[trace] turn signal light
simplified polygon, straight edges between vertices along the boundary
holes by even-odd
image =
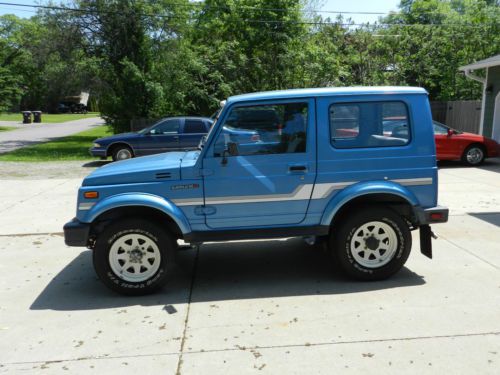
[[[84,198],[89,199],[94,199],[98,198],[99,195],[97,191],[89,191],[84,193]]]

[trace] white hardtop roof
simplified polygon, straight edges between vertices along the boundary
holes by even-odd
[[[464,71],[476,70],[478,69],[487,68],[500,65],[500,54],[483,60],[478,61],[474,63],[460,67],[459,66],[459,70]]]
[[[381,94],[427,94],[426,90],[422,88],[416,87],[390,86],[371,86],[365,87],[362,86],[358,87],[337,87],[321,88],[295,89],[272,91],[268,91],[238,95],[229,97],[227,101],[229,102],[253,100],[280,99],[310,97],[319,96],[342,95],[358,95]]]

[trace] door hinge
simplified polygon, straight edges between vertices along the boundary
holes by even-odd
[[[194,211],[196,215],[212,215],[216,213],[216,208],[213,206],[197,206]]]
[[[204,176],[208,176],[213,174],[213,170],[211,169],[203,169],[203,168],[199,170],[199,175],[203,177]]]

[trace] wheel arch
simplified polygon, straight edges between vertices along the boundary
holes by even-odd
[[[164,224],[166,228],[178,238],[182,238],[186,234],[191,232],[190,224],[184,214],[176,205],[169,201],[160,197],[154,195],[146,194],[122,194],[110,197],[99,202],[88,211],[81,220],[83,222],[91,223],[91,229],[94,233],[99,232],[108,224],[113,220],[119,218],[137,217],[148,218],[157,223]]]
[[[372,182],[356,184],[344,189],[332,198],[326,207],[321,220],[321,225],[331,226],[340,220],[352,210],[358,209],[367,205],[378,205],[391,207],[395,211],[413,224],[418,222],[418,213],[419,203],[415,195],[408,189],[403,186],[391,181],[386,181],[375,184]]]
[[[487,158],[488,156],[488,150],[487,146],[483,143],[478,141],[473,141],[466,145],[466,146],[463,151],[462,156],[463,157],[468,149],[473,146],[477,146],[477,147],[481,148],[484,153],[484,157]]]
[[[133,156],[135,156],[135,151],[132,145],[131,144],[124,141],[117,141],[108,145],[106,149],[106,155],[107,157],[112,156],[114,148],[115,150],[117,146],[124,145],[128,147],[131,151]]]

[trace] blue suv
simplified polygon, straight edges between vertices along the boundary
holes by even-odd
[[[408,258],[412,245],[411,231],[419,228],[421,252],[432,258],[430,224],[447,222],[448,209],[437,205],[437,169],[432,121],[427,93],[422,88],[400,87],[358,87],[290,90],[248,94],[231,97],[225,102],[208,134],[194,151],[172,152],[123,161],[102,167],[85,178],[78,193],[77,216],[64,227],[66,245],[85,246],[93,250],[93,263],[98,276],[111,289],[124,294],[135,295],[149,293],[161,287],[171,272],[179,239],[192,244],[215,241],[300,236],[313,236],[326,243],[335,262],[346,275],[361,280],[382,280],[399,271]],[[234,137],[235,132],[253,136]]]

